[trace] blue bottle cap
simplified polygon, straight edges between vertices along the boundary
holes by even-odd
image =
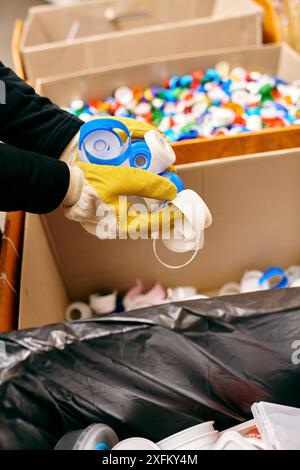
[[[213,101],[212,104],[212,106],[220,107],[222,105],[221,101]]]
[[[256,107],[257,108],[250,108],[250,107],[246,109],[246,114],[250,116],[251,115],[260,115],[260,109]]]
[[[265,282],[268,281],[274,277],[280,277],[280,278],[279,282],[275,285],[270,288],[275,289],[276,289],[288,287],[289,282],[284,270],[278,267],[272,267],[265,271],[265,272],[262,276],[259,281],[259,285],[261,285]]]
[[[229,79],[225,81],[224,81],[222,85],[222,88],[225,93],[229,95],[231,94],[231,89],[232,81],[233,80]]]
[[[214,69],[212,68],[207,70],[205,75],[203,79],[204,82],[209,81],[220,82],[221,80],[219,73]]]
[[[288,85],[288,82],[287,81],[282,79],[278,77],[272,77],[276,82],[277,86],[278,84],[287,85]]]
[[[286,117],[287,118],[289,122],[294,123],[297,119],[293,116],[291,114],[287,114]]]
[[[173,141],[177,140],[178,136],[177,135],[173,129],[169,129],[164,132],[164,133],[168,140]]]
[[[279,103],[275,103],[275,108],[278,110],[282,111],[287,114],[288,114],[288,109],[283,105]]]
[[[192,129],[185,133],[182,133],[179,138],[179,141],[190,139],[193,139],[199,137],[199,133],[196,129]]]
[[[136,168],[147,170],[149,167],[151,163],[151,153],[149,148],[145,142],[141,141],[133,141],[131,145],[131,153],[129,158],[130,166]]]
[[[126,135],[128,140],[131,138],[129,129],[121,122],[115,119],[96,119],[88,122],[83,125],[80,129],[78,148],[79,152],[83,152],[90,163],[96,164],[100,164],[118,166],[122,164],[130,155],[131,147],[129,144],[127,148],[123,146],[123,143],[120,137],[116,132],[115,129],[122,130]],[[96,157],[89,152],[84,141],[96,131],[108,131],[116,138],[120,145],[120,154],[112,158],[111,157],[107,158],[105,156],[107,152],[107,148],[103,148],[103,158]],[[104,146],[106,143],[103,139]]]
[[[169,80],[169,87],[172,89],[177,87],[179,83],[180,79],[180,77],[176,76],[172,76]]]
[[[181,87],[189,87],[189,85],[193,82],[193,78],[192,75],[185,75],[180,78],[179,83]]]
[[[94,450],[102,451],[106,451],[110,450],[108,446],[103,442],[101,442],[96,445]]]
[[[177,187],[178,193],[184,190],[184,185],[180,177],[176,174],[172,172],[164,171],[159,175],[168,179]]]
[[[164,93],[166,101],[175,102],[176,102],[176,98],[173,92],[173,90],[165,90]]]

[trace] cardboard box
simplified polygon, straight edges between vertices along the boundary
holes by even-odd
[[[26,219],[21,285],[21,304],[19,322],[20,328],[38,326],[63,320],[65,308],[70,301],[87,299],[89,294],[103,290],[117,289],[123,293],[134,284],[139,276],[149,286],[157,280],[165,286],[195,285],[200,293],[215,293],[226,282],[240,280],[245,270],[266,268],[276,265],[284,267],[300,263],[300,251],[299,244],[300,222],[299,206],[300,194],[299,176],[300,172],[300,148],[292,150],[191,164],[180,167],[179,172],[186,186],[198,192],[208,204],[213,216],[213,226],[206,231],[204,248],[192,264],[181,270],[168,270],[157,262],[153,253],[151,240],[117,240],[101,241],[85,232],[78,223],[69,222],[59,209],[45,217],[27,214]],[[159,245],[160,255],[176,265],[191,255],[180,255],[164,251]]]
[[[196,0],[154,0],[150,2],[142,2],[150,11],[148,19],[136,14],[135,19],[125,20],[113,24],[104,19],[104,12],[108,5],[114,5],[119,2],[114,1],[87,2],[76,6],[32,9],[27,20],[21,46],[21,51],[28,79],[34,82],[38,78],[101,66],[113,65],[153,57],[159,57],[177,53],[187,53],[197,50],[203,50],[254,44],[260,44],[262,40],[262,10],[255,4],[249,0],[205,0],[200,2]],[[79,23],[78,37],[70,39],[70,31],[75,30]]]
[[[116,87],[124,85],[134,85],[147,86],[157,84],[161,84],[163,80],[173,75],[183,74],[198,68],[208,69],[220,61],[227,61],[233,66],[242,66],[249,70],[257,70],[292,81],[300,78],[300,56],[286,44],[278,45],[255,46],[218,51],[202,52],[183,54],[129,64],[124,66],[101,68],[39,80],[37,84],[37,89],[40,94],[45,95],[60,106],[67,107],[74,98],[81,98],[87,101],[94,98],[104,98],[110,95]],[[196,139],[175,143],[174,147],[179,164],[224,157],[261,152],[300,146],[300,126],[293,126],[288,128],[273,129],[255,133],[250,133],[231,136],[223,136],[211,139]]]

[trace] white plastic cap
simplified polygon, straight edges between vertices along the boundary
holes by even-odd
[[[177,197],[171,203],[182,212],[184,216],[184,222],[180,227],[176,227],[176,221],[173,233],[174,237],[169,240],[163,240],[166,247],[172,251],[182,253],[189,251],[197,251],[203,248],[204,242],[204,230],[212,224],[212,216],[207,206],[200,196],[195,192],[191,190],[184,190],[175,196]],[[175,233],[182,236],[179,238],[175,238]]]

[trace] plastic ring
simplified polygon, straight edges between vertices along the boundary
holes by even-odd
[[[153,241],[153,251],[156,259],[166,268],[174,270],[183,268],[187,266],[194,261],[198,253],[198,249],[200,246],[200,241],[197,241],[197,244],[195,244],[195,248],[194,252],[192,256],[188,261],[181,265],[171,265],[163,261],[159,256],[157,252],[157,239],[159,238],[154,238]]]
[[[269,281],[274,277],[276,277],[280,276],[281,278],[279,282],[275,285],[270,288],[273,289],[278,289],[287,287],[289,283],[288,278],[285,273],[283,269],[276,267],[272,267],[265,272],[259,280],[259,285],[261,286],[264,282]]]

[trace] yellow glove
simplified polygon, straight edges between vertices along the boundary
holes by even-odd
[[[170,230],[175,217],[180,215],[173,206],[172,210],[167,206],[158,210],[158,205],[153,213],[143,210],[136,210],[136,206],[131,199],[122,198],[120,202],[120,196],[136,196],[140,198],[148,198],[163,201],[171,201],[177,196],[177,187],[167,179],[145,170],[128,167],[103,165],[98,165],[77,161],[70,166],[70,185],[68,193],[63,204],[65,215],[70,219],[80,222],[85,229],[92,234],[96,234],[101,238],[110,238],[130,236],[134,238],[136,233],[149,236],[152,231],[161,233]],[[148,124],[130,118],[119,118],[129,129],[133,139],[142,139],[147,131],[155,129]],[[122,130],[120,134],[122,139]]]
[[[136,196],[142,198],[147,198],[156,199],[160,201],[170,201],[176,197],[177,189],[175,185],[167,179],[144,170],[127,167],[103,166],[95,165],[87,163],[79,162],[77,164],[84,174],[85,179],[98,195],[98,205],[95,219],[88,222],[83,222],[83,226],[91,233],[95,233],[102,238],[101,226],[105,229],[104,234],[110,233],[113,238],[117,229],[117,236],[123,237],[128,235],[134,238],[134,233],[141,233],[148,236],[153,229],[160,232],[170,229],[174,218],[174,212],[167,207],[149,213],[146,206],[140,207],[141,213],[135,210],[135,205],[126,198],[120,199],[120,196]],[[99,222],[107,211],[107,208],[111,209],[109,212],[116,216],[116,227],[108,228],[106,224],[99,224]],[[87,192],[90,192],[87,186]]]
[[[132,138],[137,139],[143,139],[146,133],[151,130],[155,130],[157,131],[162,135],[164,135],[160,130],[146,122],[143,122],[132,118],[118,117],[113,117],[113,119],[116,119],[124,124],[129,130]],[[126,138],[125,134],[121,131],[117,131],[121,137],[122,137]],[[102,118],[110,118],[106,116],[105,116]],[[101,119],[101,117],[100,117],[96,119]]]

